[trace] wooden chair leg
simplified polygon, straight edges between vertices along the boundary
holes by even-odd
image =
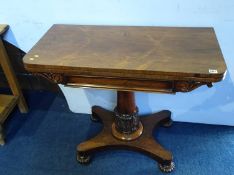
[[[5,143],[5,137],[3,127],[1,123],[0,126],[0,146],[3,146]]]
[[[2,68],[5,74],[10,87],[14,96],[18,96],[18,106],[21,113],[27,113],[28,111],[28,107],[25,100],[23,95],[19,84],[13,69],[10,63],[10,61],[5,48],[2,40],[0,38],[0,62],[2,66]]]

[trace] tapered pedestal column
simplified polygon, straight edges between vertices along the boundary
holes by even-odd
[[[123,149],[129,149],[141,152],[146,154],[150,156],[154,159],[159,163],[159,168],[164,172],[171,172],[175,167],[172,161],[172,153],[166,150],[153,138],[152,133],[155,128],[163,125],[168,126],[171,122],[171,112],[166,110],[144,117],[140,118],[138,115],[138,110],[135,104],[134,93],[132,92],[123,92],[121,91],[117,93],[117,105],[114,112],[106,110],[101,107],[97,106],[92,106],[92,120],[99,121],[103,123],[103,128],[101,132],[95,137],[78,145],[77,148],[78,153],[77,160],[81,163],[88,163],[90,160],[90,155],[97,151],[110,148]]]

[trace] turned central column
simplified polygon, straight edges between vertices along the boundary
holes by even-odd
[[[138,109],[135,103],[135,99],[134,92],[122,91],[117,91],[117,105],[114,111],[115,113],[115,118],[114,122],[112,126],[112,132],[115,137],[122,140],[133,140],[137,138],[142,134],[143,128],[138,115]]]

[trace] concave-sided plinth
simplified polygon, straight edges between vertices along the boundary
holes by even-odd
[[[134,93],[132,92],[127,92],[119,91],[117,94],[117,106],[114,111],[114,112],[106,110],[101,107],[97,106],[92,106],[92,119],[103,123],[103,128],[101,132],[95,137],[78,145],[77,150],[78,151],[77,160],[81,163],[88,163],[90,160],[90,155],[94,152],[110,148],[123,149],[128,149],[138,151],[146,154],[150,156],[154,159],[159,163],[159,168],[164,172],[171,172],[175,167],[172,161],[172,153],[166,150],[156,141],[152,135],[154,129],[162,125],[168,126],[169,123],[171,123],[171,112],[167,110],[164,110],[154,114],[140,118],[138,115],[138,110],[135,104]]]

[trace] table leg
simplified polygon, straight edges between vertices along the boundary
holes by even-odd
[[[172,153],[166,150],[156,141],[152,135],[153,130],[157,127],[162,126],[168,126],[171,122],[171,112],[166,110],[147,116],[143,117],[139,117],[137,108],[135,104],[134,96],[133,92],[118,92],[117,101],[117,107],[115,108],[115,112],[109,111],[101,107],[97,106],[92,106],[92,120],[103,122],[103,129],[98,135],[93,138],[78,145],[77,148],[78,153],[77,156],[77,160],[81,163],[89,163],[91,154],[98,151],[111,148],[118,149],[128,149],[138,151],[150,156],[154,159],[159,163],[159,168],[164,172],[171,172],[175,166],[172,160]]]

